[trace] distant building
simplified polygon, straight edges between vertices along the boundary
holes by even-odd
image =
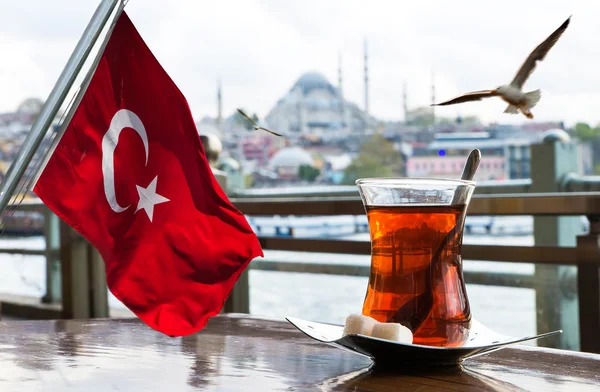
[[[593,148],[593,144],[589,142],[581,142],[578,144],[579,150],[579,155],[578,153],[579,160],[580,174],[585,175],[592,175],[596,174],[594,165]]]
[[[243,161],[250,161],[255,163],[256,167],[264,167],[272,156],[281,148],[284,141],[280,138],[274,137],[263,132],[249,132],[245,131],[245,135],[241,137],[238,143],[238,151],[236,155]]]
[[[286,95],[279,100],[275,106],[268,114],[265,119],[270,127],[284,133],[289,137],[313,136],[323,140],[341,139],[349,133],[364,133],[368,127],[368,115],[353,103],[345,101],[338,88],[334,87],[322,74],[315,72],[310,72],[304,74],[299,78]]]
[[[341,184],[344,178],[344,171],[352,162],[352,157],[348,154],[337,155],[327,156],[324,161],[322,168],[323,174],[323,178],[324,182],[334,184],[336,185]]]
[[[314,161],[310,153],[299,147],[286,147],[276,152],[269,161],[269,168],[276,173],[281,180],[294,180],[298,179],[298,174],[300,166],[304,165],[315,166]]]
[[[465,161],[470,151],[475,148],[480,149],[483,157],[474,180],[497,180],[530,178],[530,141],[526,139],[493,139],[488,132],[470,132],[461,133],[437,134],[434,141],[425,147],[412,150],[413,154],[407,161],[407,176],[412,177],[429,177],[460,178]]]
[[[246,185],[245,182],[245,177],[242,171],[241,166],[236,160],[230,157],[223,157],[218,160],[217,169],[227,174],[227,192],[230,193],[240,189],[244,189]]]

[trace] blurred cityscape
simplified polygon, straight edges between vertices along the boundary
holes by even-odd
[[[227,192],[232,193],[243,189],[294,186],[353,185],[356,178],[376,176],[460,178],[465,159],[472,148],[480,148],[483,157],[475,181],[498,181],[530,178],[530,144],[540,142],[545,133],[569,134],[571,138],[579,141],[579,173],[585,175],[600,173],[600,129],[581,122],[566,130],[563,122],[539,122],[526,120],[520,125],[495,123],[484,124],[475,116],[451,118],[439,116],[433,106],[413,107],[405,82],[398,106],[398,117],[404,121],[382,121],[369,112],[369,56],[365,39],[362,57],[362,76],[363,102],[352,102],[344,96],[344,76],[341,57],[337,60],[337,81],[330,81],[320,72],[312,71],[300,74],[281,97],[272,97],[273,105],[264,118],[260,118],[251,108],[240,105],[258,124],[281,133],[285,137],[277,137],[266,132],[255,131],[252,123],[238,113],[223,113],[228,86],[217,79],[215,86],[215,112],[197,118],[198,133],[210,139],[211,148],[218,152],[218,161],[212,163],[214,168],[228,173]],[[41,108],[44,101],[30,97],[18,105],[14,112],[0,113],[0,181],[14,157]],[[433,74],[431,86],[418,86],[430,91],[431,104],[437,101]],[[56,132],[60,117],[53,126]],[[29,191],[25,197],[35,197]]]
[[[228,192],[249,188],[318,185],[353,185],[356,178],[374,176],[439,177],[459,178],[469,150],[479,148],[482,152],[483,159],[475,179],[479,181],[495,181],[530,178],[530,145],[539,141],[546,132],[567,131],[573,139],[579,140],[580,174],[598,174],[600,170],[600,130],[582,122],[566,130],[563,123],[526,121],[522,125],[484,124],[476,117],[448,118],[437,116],[432,107],[410,107],[410,91],[403,91],[404,102],[398,105],[406,120],[385,122],[373,117],[368,111],[368,69],[365,55],[364,100],[362,105],[345,100],[343,92],[343,80],[341,66],[336,86],[319,72],[306,72],[292,82],[288,92],[283,97],[273,97],[274,105],[264,118],[260,118],[248,108],[243,108],[258,124],[282,133],[285,137],[277,137],[265,132],[253,130],[252,124],[236,112],[227,114],[221,112],[227,89],[218,82],[215,91],[215,113],[198,119],[197,126],[199,134],[209,136],[221,152],[215,168],[228,173]],[[26,100],[16,107],[14,112],[0,113],[0,178],[4,175],[43,105],[41,100],[33,98]],[[432,101],[435,101],[435,86],[431,86]]]

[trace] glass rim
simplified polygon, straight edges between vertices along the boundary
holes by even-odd
[[[368,178],[361,178],[356,180],[355,183],[357,186],[362,185],[400,186],[407,185],[429,185],[434,186],[438,185],[471,186],[475,187],[476,183],[475,181],[457,179],[439,178],[433,177],[372,177]]]

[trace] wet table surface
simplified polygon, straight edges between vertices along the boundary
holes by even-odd
[[[596,391],[600,390],[600,355],[596,355],[523,346],[516,346],[465,361],[462,368],[442,371],[408,370],[401,372],[378,371],[366,357],[317,342],[307,337],[286,322],[249,317],[245,315],[229,315],[212,318],[206,328],[197,334],[181,338],[171,338],[154,331],[137,320],[96,320],[8,321],[0,322],[0,391],[169,391],[269,391],[274,390],[371,391]]]

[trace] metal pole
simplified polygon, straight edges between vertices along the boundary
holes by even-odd
[[[36,172],[30,173],[30,183],[26,184],[26,188],[33,189],[53,153],[65,132],[85,94],[93,77],[117,22],[127,2],[122,2],[119,6],[102,42],[94,60],[74,97],[73,101],[67,109],[67,112],[62,121],[60,128],[48,149],[33,168]]]
[[[537,331],[549,331],[562,329],[564,333],[537,341],[538,346],[575,350],[580,350],[580,338],[578,324],[578,298],[570,293],[565,289],[565,282],[576,278],[577,269],[573,266],[548,265],[536,264],[534,268],[534,284],[536,303],[536,317]],[[578,171],[578,150],[576,144],[570,141],[565,142],[548,139],[544,139],[543,143],[531,145],[531,173],[532,185],[529,193],[560,192],[561,181],[567,174]],[[577,245],[576,236],[581,230],[581,222],[579,217],[567,216],[534,216],[534,242],[536,246],[544,245],[573,247]]]
[[[38,148],[64,100],[89,55],[115,7],[122,0],[102,0],[95,12],[46,101],[39,115],[34,122],[28,134],[15,159],[12,163],[6,175],[5,179],[0,186],[0,213],[3,212],[24,173]]]

